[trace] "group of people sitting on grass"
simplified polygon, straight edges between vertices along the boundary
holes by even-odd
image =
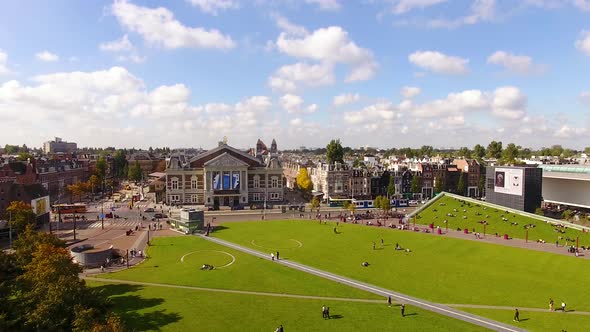
[[[201,268],[199,269],[202,270],[213,270],[214,268],[215,267],[209,264],[203,264]]]

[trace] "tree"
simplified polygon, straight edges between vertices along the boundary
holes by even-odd
[[[465,177],[463,172],[461,172],[458,183],[457,188],[457,193],[461,195],[465,195],[466,184],[465,181]]]
[[[471,156],[471,151],[466,147],[462,147],[457,153],[459,157],[468,158],[472,157]]]
[[[381,205],[382,201],[382,198],[384,197],[380,196],[378,196],[374,199],[373,206],[375,208],[380,209],[382,204]]]
[[[313,199],[311,201],[311,207],[312,209],[316,209],[320,207],[320,202],[318,198],[317,197],[313,197]]]
[[[481,197],[484,195],[485,191],[485,183],[486,179],[485,174],[485,170],[484,173],[479,175],[478,189],[480,197]]]
[[[590,155],[590,147],[585,147],[584,152],[588,155]]]
[[[574,213],[570,210],[568,209],[563,212],[563,218],[567,221],[568,221],[572,218],[573,214]]]
[[[502,143],[501,141],[497,142],[496,141],[492,141],[488,146],[486,152],[486,156],[490,158],[500,159],[502,155]]]
[[[100,184],[100,181],[98,177],[95,175],[91,175],[88,181],[88,182],[90,185],[92,193],[94,194],[95,190],[96,187],[97,189]]]
[[[347,208],[348,208],[349,212],[350,210],[351,215],[355,215],[354,214],[356,210],[356,205],[352,203],[350,203]]]
[[[32,209],[31,205],[20,201],[12,201],[6,209],[5,214],[9,221],[9,223],[14,231],[19,234],[25,230],[28,225],[34,225],[36,221],[36,216]]]
[[[551,148],[551,155],[554,156],[561,156],[564,150],[562,146],[560,145],[553,145]]]
[[[115,177],[119,178],[123,178],[127,176],[127,169],[128,162],[127,162],[125,150],[120,150],[116,151],[113,157],[113,173]]]
[[[481,145],[480,144],[476,144],[473,149],[472,156],[474,158],[478,160],[482,160],[486,154],[486,152],[485,148]]]
[[[104,188],[105,184],[107,167],[107,163],[104,157],[102,155],[97,161],[96,165],[96,169],[95,169],[97,177],[99,178],[100,182],[102,185],[102,190],[100,191],[104,192]]]
[[[328,163],[332,164],[336,162],[343,163],[343,158],[344,154],[343,149],[341,143],[339,139],[336,140],[332,139],[326,148],[326,156]]]
[[[441,193],[443,190],[443,185],[444,185],[441,177],[436,177],[435,180],[435,187],[434,189],[435,193]]]
[[[505,164],[514,163],[519,154],[519,152],[517,146],[513,143],[511,143],[507,145],[507,147],[503,150],[502,155],[502,159]]]
[[[394,176],[390,174],[389,179],[389,183],[387,189],[387,194],[390,199],[396,195],[396,191],[395,180]]]
[[[80,201],[82,196],[85,191],[85,188],[82,183],[78,182],[70,185],[67,185],[66,190],[70,193],[71,197],[78,196]]]
[[[22,270],[28,264],[30,263],[33,258],[33,254],[37,249],[38,246],[42,244],[48,244],[57,247],[66,247],[66,243],[50,233],[40,232],[35,231],[33,226],[29,224],[24,231],[20,233],[18,239],[13,244],[15,262]]]
[[[424,145],[419,149],[417,153],[420,157],[429,156],[429,157],[433,156],[434,152],[434,148],[431,146]]]
[[[128,177],[130,181],[138,182],[142,180],[142,170],[140,165],[138,161],[136,160],[134,164],[130,169],[129,167]]]
[[[421,190],[419,180],[417,175],[415,175],[412,177],[411,184],[411,189],[410,189],[412,193],[419,193]]]
[[[22,161],[33,160],[33,156],[29,153],[24,151],[20,151],[17,157],[17,160]]]
[[[309,192],[313,189],[313,184],[308,173],[307,168],[303,167],[301,167],[297,176],[296,181],[297,187],[301,190],[305,192]]]
[[[379,196],[377,197],[381,197],[381,199],[379,207],[384,213],[386,213],[391,209],[391,205],[390,201],[387,197],[383,196]]]

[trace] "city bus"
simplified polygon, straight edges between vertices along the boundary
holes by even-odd
[[[60,213],[64,214],[71,213],[85,213],[87,212],[87,208],[86,204],[82,203],[75,203],[73,204],[59,204],[53,205],[52,209],[53,213]]]

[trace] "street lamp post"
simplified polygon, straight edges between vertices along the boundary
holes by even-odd
[[[74,223],[73,226],[73,238],[75,242],[76,239],[76,211],[74,207],[73,214]]]
[[[104,210],[103,208],[104,202],[101,201],[101,229],[104,230]]]

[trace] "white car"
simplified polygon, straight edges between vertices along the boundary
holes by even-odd
[[[419,203],[419,202],[415,200],[411,200],[407,203],[410,205],[418,205]]]

